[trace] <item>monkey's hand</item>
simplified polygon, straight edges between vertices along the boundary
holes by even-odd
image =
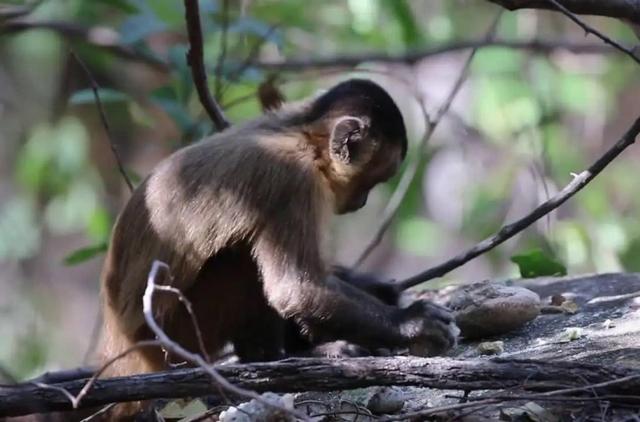
[[[457,337],[460,331],[455,324],[453,315],[448,309],[425,300],[421,300],[415,302],[406,308],[399,309],[396,318],[401,334],[406,340],[408,344],[410,354],[420,356],[434,356],[443,354],[450,349],[455,346]]]

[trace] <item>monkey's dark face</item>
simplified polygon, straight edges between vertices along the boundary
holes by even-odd
[[[313,104],[309,114],[311,121],[323,121],[329,133],[328,145],[331,168],[329,176],[336,199],[335,204],[335,212],[339,214],[355,211],[365,205],[370,191],[374,186],[391,178],[397,171],[406,154],[407,144],[406,132],[402,116],[398,108],[387,92],[372,82],[364,80],[349,80],[338,85],[319,98]]]

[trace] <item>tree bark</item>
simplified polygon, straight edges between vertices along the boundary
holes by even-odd
[[[640,0],[560,0],[559,2],[569,10],[576,14],[594,15],[617,18],[640,24]],[[548,0],[488,0],[509,10],[528,9],[542,9],[555,10],[555,7]]]
[[[414,386],[444,389],[466,390],[519,388],[526,391],[546,391],[572,387],[579,387],[634,376],[633,378],[598,389],[598,393],[633,395],[640,391],[640,371],[621,367],[596,365],[573,362],[554,362],[529,360],[483,359],[462,360],[443,358],[392,357],[388,358],[314,359],[290,359],[279,362],[221,366],[217,368],[220,374],[239,387],[260,392],[332,391],[380,385]],[[190,397],[217,394],[218,390],[209,377],[202,369],[196,368],[99,380],[82,400],[77,408],[85,408],[117,402],[162,398]],[[71,409],[70,401],[61,391],[29,383],[0,387],[0,415],[22,415],[32,413]],[[56,388],[63,388],[75,396],[86,383],[86,379],[50,384]],[[582,388],[583,394],[593,394],[593,388]]]

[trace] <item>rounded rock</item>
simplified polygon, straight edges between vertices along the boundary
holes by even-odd
[[[463,336],[468,339],[476,339],[503,334],[519,328],[539,315],[541,306],[539,296],[534,292],[522,287],[510,286],[484,281],[463,287],[459,293],[455,293],[448,306],[455,312],[455,320]]]

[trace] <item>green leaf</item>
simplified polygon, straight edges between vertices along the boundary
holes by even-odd
[[[101,103],[109,103],[127,101],[132,99],[125,93],[115,90],[107,88],[100,88],[98,92]],[[85,104],[91,104],[95,103],[95,98],[92,89],[84,89],[74,92],[69,99],[70,104],[78,105]]]
[[[535,249],[522,254],[511,256],[511,261],[518,265],[522,278],[532,278],[541,276],[566,275],[567,271],[566,267],[554,257],[549,256],[539,249]]]
[[[64,264],[70,266],[77,265],[93,258],[107,251],[108,246],[106,242],[103,242],[98,244],[78,249],[68,255],[64,259]]]

